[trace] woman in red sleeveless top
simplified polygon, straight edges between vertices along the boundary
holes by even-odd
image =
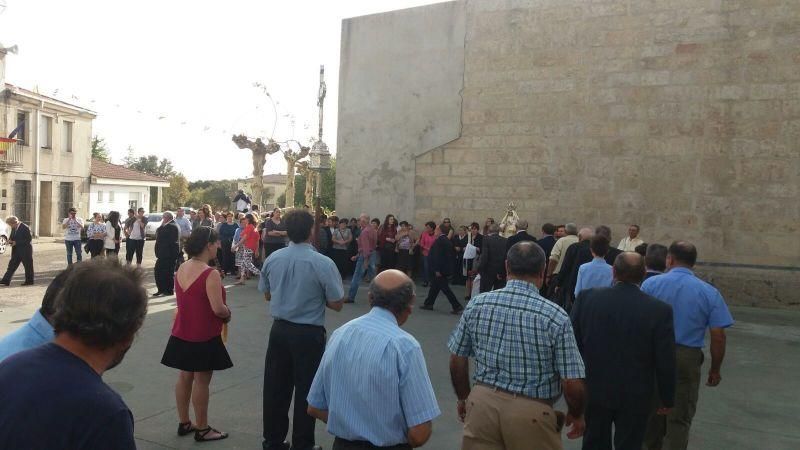
[[[226,303],[226,297],[219,273],[206,263],[215,256],[220,245],[219,236],[213,228],[202,226],[193,230],[183,249],[191,259],[179,267],[175,277],[175,291],[177,303],[177,312],[172,331],[161,361],[166,366],[180,370],[175,392],[179,418],[178,435],[184,436],[193,432],[196,442],[225,439],[228,434],[216,430],[208,425],[209,385],[214,371],[227,369],[233,365],[221,337],[223,324],[231,320],[231,312]],[[196,423],[192,423],[189,417],[189,404],[191,400],[194,406]]]

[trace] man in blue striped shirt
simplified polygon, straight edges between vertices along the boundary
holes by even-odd
[[[563,387],[568,408],[566,424],[573,427],[566,435],[572,439],[582,436],[584,427],[585,390],[584,385],[585,371],[569,318],[562,308],[538,295],[543,281],[546,261],[544,252],[535,242],[519,242],[509,249],[505,263],[509,281],[505,288],[479,295],[468,304],[458,325],[449,338],[451,379],[458,398],[457,409],[459,417],[464,423],[462,450],[513,449],[528,448],[562,450],[559,414],[554,411],[553,404],[561,395]],[[468,357],[475,358],[474,388],[470,386]]]
[[[367,449],[376,448],[402,450],[423,445],[430,437],[432,430],[431,421],[441,413],[430,381],[420,345],[414,337],[400,328],[410,316],[415,298],[413,282],[399,270],[387,270],[376,276],[371,284],[368,297],[372,308],[369,313],[342,326],[332,334],[308,396],[308,414],[328,423],[328,432],[336,436],[332,450]]]

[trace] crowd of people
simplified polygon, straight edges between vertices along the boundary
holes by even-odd
[[[200,443],[229,437],[208,423],[209,391],[213,372],[234,367],[225,345],[226,325],[232,318],[222,280],[226,274],[256,277],[273,319],[266,355],[263,390],[263,449],[315,449],[315,420],[325,421],[336,450],[375,448],[408,449],[425,445],[432,433],[432,420],[441,414],[419,341],[402,329],[415,309],[433,311],[438,294],[443,292],[459,319],[447,342],[458,419],[463,422],[462,449],[560,449],[562,427],[571,439],[583,438],[583,449],[655,449],[685,449],[697,404],[706,329],[711,329],[710,362],[706,385],[718,386],[725,349],[725,329],[734,323],[720,292],[693,274],[698,251],[691,243],[645,244],[636,225],[613,247],[610,227],[578,228],[574,223],[542,225],[540,237],[528,233],[528,221],[518,220],[513,234],[492,219],[455,228],[450,219],[426,223],[421,231],[389,214],[382,223],[364,213],[357,218],[323,217],[318,237],[314,238],[314,217],[304,209],[276,210],[262,216],[253,211],[214,214],[205,206],[195,214],[165,213],[155,239],[157,295],[176,294],[177,312],[161,363],[179,371],[175,391],[179,436],[191,435]],[[141,245],[135,241],[126,251],[127,266],[116,259],[122,235],[132,242],[144,236],[145,214],[130,210],[126,221],[95,219],[92,236],[102,235],[106,257],[71,265],[51,282],[40,309],[27,324],[0,342],[0,386],[0,448],[32,448],[32,439],[46,439],[41,448],[91,447],[100,441],[115,448],[133,448],[133,420],[121,397],[101,382],[100,374],[120,363],[144,317],[147,300],[139,269],[132,265],[133,254],[141,264]],[[325,310],[341,311],[345,303],[355,303],[361,281],[369,281],[367,298],[372,310],[336,329],[327,340]],[[428,289],[424,302],[417,306],[414,276]],[[465,284],[465,306],[453,293],[450,282]],[[22,247],[25,237],[17,222],[15,250]],[[72,238],[76,228],[68,217],[63,225]],[[553,408],[560,398],[566,400],[566,414]],[[67,242],[69,263],[76,248]],[[81,411],[66,418],[58,411]],[[81,403],[91,390],[91,404]],[[351,278],[347,293],[342,280]]]

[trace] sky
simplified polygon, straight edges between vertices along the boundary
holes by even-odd
[[[296,140],[306,144],[317,135],[319,66],[324,64],[327,92],[324,108],[324,140],[335,155],[341,21],[345,18],[438,2],[433,0],[277,0],[262,1],[148,0],[125,2],[102,0],[0,0],[7,7],[0,15],[0,41],[4,46],[19,45],[19,54],[6,56],[6,82],[97,111],[92,133],[105,139],[114,163],[121,163],[131,146],[136,157],[153,154],[168,158],[189,180],[243,178],[251,175],[250,151],[238,149],[231,140],[232,133],[268,137],[274,132],[276,141]],[[286,165],[279,153],[268,158],[264,173],[286,173]],[[277,115],[264,91],[252,85],[261,83],[276,103]]]

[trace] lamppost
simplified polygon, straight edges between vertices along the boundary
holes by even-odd
[[[324,79],[324,66],[320,65],[320,82],[318,94],[319,119],[318,138],[314,143],[309,154],[309,167],[315,174],[315,212],[314,241],[319,251],[319,238],[321,211],[321,182],[322,174],[331,168],[329,148],[322,140],[323,134],[323,111],[324,101],[326,94],[326,85]],[[313,180],[308,180],[305,182],[310,182]]]

